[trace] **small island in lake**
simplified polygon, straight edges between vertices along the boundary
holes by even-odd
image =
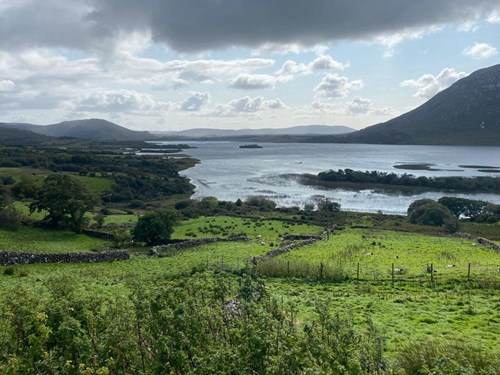
[[[239,148],[250,149],[264,148],[263,147],[263,146],[256,144],[248,144],[244,145],[240,145]]]

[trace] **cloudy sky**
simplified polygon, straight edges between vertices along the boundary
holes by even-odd
[[[158,130],[179,130],[198,127],[239,128],[285,127],[310,124],[347,125],[358,129],[384,121],[414,108],[454,82],[478,69],[499,63],[500,35],[500,0],[128,0],[0,0],[0,121],[46,124],[72,119],[103,118],[133,129]]]

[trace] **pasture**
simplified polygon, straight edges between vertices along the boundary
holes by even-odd
[[[364,330],[372,324],[384,338],[385,356],[393,362],[404,345],[431,340],[448,343],[465,342],[487,353],[500,353],[500,271],[500,253],[461,238],[370,229],[347,228],[325,239],[258,264],[257,268],[273,300],[295,313],[297,326],[306,326],[317,313],[319,306],[325,306],[332,315],[349,316],[358,328]],[[251,240],[244,242],[220,242],[152,256],[134,252],[129,261],[92,264],[41,264],[0,268],[0,297],[18,289],[30,291],[41,296],[46,295],[54,280],[70,280],[75,289],[84,295],[96,290],[102,298],[114,298],[118,295],[127,296],[133,284],[145,290],[154,290],[155,286],[170,280],[188,280],[207,270],[225,275],[232,284],[238,285],[241,270],[249,266],[248,257],[261,255],[283,243],[279,240],[285,233],[314,234],[321,232],[321,227],[269,220],[222,217],[204,217],[181,222],[175,229],[174,238],[187,238],[195,234],[197,238],[246,233]],[[54,251],[91,251],[107,248],[107,242],[62,231],[55,232],[38,229],[23,228],[17,232],[0,231],[0,247],[11,250],[49,252]],[[328,267],[342,271],[345,277],[340,279],[327,279]],[[432,263],[435,271],[432,279],[425,266]],[[392,264],[401,271],[392,277]],[[470,280],[467,276],[469,262],[471,266]],[[324,275],[319,274],[322,266]],[[127,221],[133,217],[124,216]]]

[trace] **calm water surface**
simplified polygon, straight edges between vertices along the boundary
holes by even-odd
[[[340,144],[283,144],[263,143],[261,149],[239,149],[240,142],[189,142],[190,146],[197,147],[184,152],[200,160],[200,164],[181,173],[196,186],[195,198],[214,196],[221,200],[235,201],[253,195],[261,195],[273,199],[280,206],[302,206],[307,203],[316,203],[327,198],[340,203],[343,210],[370,212],[405,213],[409,204],[415,200],[425,198],[437,199],[444,195],[486,200],[500,205],[500,195],[486,194],[455,194],[429,193],[414,195],[390,194],[369,190],[352,191],[339,189],[329,190],[304,186],[291,179],[282,176],[287,174],[316,173],[331,169],[376,170],[386,172],[407,173],[419,176],[499,176],[499,174],[482,172],[475,168],[465,168],[460,165],[500,167],[500,147],[414,146],[388,145]],[[429,163],[435,171],[394,169],[394,164]]]

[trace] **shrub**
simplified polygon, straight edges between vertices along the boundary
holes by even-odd
[[[23,216],[21,212],[11,205],[7,205],[7,206],[0,210],[0,227],[12,230],[16,230],[20,227]]]

